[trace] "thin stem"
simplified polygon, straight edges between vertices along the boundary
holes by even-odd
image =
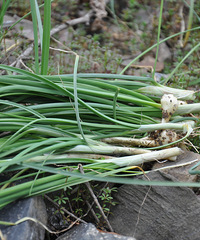
[[[154,65],[153,69],[152,78],[155,79],[155,71],[158,57],[159,47],[160,36],[161,30],[162,18],[163,6],[164,0],[161,0],[160,9],[159,22],[158,27],[157,42],[156,56]]]
[[[94,200],[94,201],[98,207],[101,213],[109,228],[112,233],[113,231],[113,229],[108,220],[98,200],[91,187],[89,182],[86,182],[85,184],[87,187],[90,193]],[[79,169],[82,174],[84,174],[84,172],[83,168],[81,164],[79,164]]]

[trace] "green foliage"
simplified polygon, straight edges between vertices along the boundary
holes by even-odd
[[[162,13],[159,17],[159,26],[157,38],[157,43],[146,49],[152,39],[144,32],[148,26],[145,22],[141,23],[143,43],[138,43],[135,39],[131,40],[132,48],[129,40],[124,39],[125,53],[130,52],[141,44],[144,51],[135,58],[121,71],[120,67],[122,60],[119,50],[114,51],[115,43],[109,43],[111,36],[109,32],[98,33],[86,37],[87,29],[82,26],[75,33],[72,29],[68,31],[72,36],[68,47],[73,51],[73,55],[67,56],[62,53],[49,57],[50,32],[51,24],[51,4],[49,0],[44,5],[43,39],[40,30],[40,39],[42,39],[42,46],[41,75],[39,75],[39,55],[37,33],[37,25],[41,27],[39,10],[32,0],[31,8],[35,37],[35,66],[30,62],[30,68],[35,70],[36,74],[26,71],[2,65],[0,67],[10,73],[15,71],[18,75],[0,75],[1,86],[0,91],[1,100],[0,113],[0,130],[3,134],[0,141],[0,171],[6,173],[20,171],[20,175],[14,175],[11,179],[1,183],[2,187],[0,193],[0,208],[19,198],[37,195],[68,188],[91,180],[102,181],[109,181],[113,183],[170,186],[194,186],[199,187],[199,183],[164,182],[143,181],[122,177],[131,167],[120,167],[116,164],[106,162],[104,158],[98,160],[81,157],[73,158],[66,157],[66,153],[78,145],[98,146],[102,144],[98,139],[114,136],[142,137],[144,133],[159,129],[158,123],[161,116],[161,105],[151,98],[139,93],[139,88],[151,85],[158,85],[152,77],[142,77],[122,75],[132,64],[154,48],[158,49],[160,44],[184,33],[176,33],[159,41]],[[170,81],[173,85],[173,77],[178,77],[181,86],[187,86],[190,82],[194,64],[190,63],[188,75],[180,76],[186,60],[198,62],[198,54],[193,54],[198,50],[200,43],[196,44],[199,37],[195,31],[199,30],[199,26],[183,32],[191,32],[195,38],[191,43],[192,48],[184,53],[181,48],[177,53],[177,62],[173,67],[169,65],[166,73],[171,73],[165,82]],[[63,206],[71,201],[76,214],[80,216],[84,214],[83,206],[84,200],[80,190],[71,200],[70,196],[62,193],[53,200],[60,205],[60,212],[64,215]],[[134,21],[135,13],[140,6],[138,1],[130,0],[122,15],[123,20],[127,21],[126,25],[122,24],[116,16],[118,27],[125,32],[130,28],[136,29]],[[110,208],[116,204],[113,200],[112,193],[117,189],[108,187],[103,189],[99,199],[102,203],[102,208],[106,214],[110,214]],[[6,3],[0,11],[0,24],[8,6],[9,1],[4,2]],[[15,186],[8,185],[20,179],[29,179],[31,176],[33,179]],[[105,72],[108,74],[78,74],[78,72],[91,72],[91,68],[95,72]],[[77,163],[82,163],[85,174],[81,174],[77,169]],[[195,144],[199,144],[199,135],[194,138]],[[64,75],[57,75],[57,61],[60,66],[59,73]],[[177,124],[172,125],[179,130],[185,130]],[[112,74],[120,70],[122,74]],[[65,75],[71,73],[74,68],[74,75]],[[29,169],[31,173],[27,172],[23,169]],[[172,9],[169,15],[173,16]],[[168,30],[168,25],[163,28]],[[146,130],[141,130],[143,126]],[[120,177],[117,173],[122,173]]]
[[[60,205],[62,204],[66,204],[66,203],[69,199],[70,198],[66,197],[62,192],[60,196],[55,196],[54,201]]]
[[[3,5],[1,5],[0,14],[0,44],[1,44],[3,37],[4,33],[3,28],[3,22],[4,16],[8,8],[11,1],[12,0],[3,0],[1,4]]]
[[[115,187],[112,188],[108,187],[104,187],[101,191],[100,195],[98,197],[100,201],[102,209],[106,216],[107,217],[110,215],[108,214],[112,214],[111,209],[111,207],[116,205],[118,203],[114,201],[112,196],[114,192],[117,192],[117,188]],[[97,218],[101,220],[102,221],[103,221],[102,214],[97,210],[96,214]],[[98,209],[98,206],[95,207]]]
[[[42,48],[42,52],[41,69],[41,75],[46,75],[48,71],[49,53],[50,39],[51,21],[51,0],[45,0],[44,5],[44,17],[43,30],[43,34],[42,41],[43,39]]]
[[[38,43],[39,45],[38,38],[38,27],[37,20],[36,5],[35,0],[30,0],[31,8],[32,20],[33,24],[34,36],[34,42],[35,58],[35,71],[38,75],[39,73],[39,56]]]
[[[112,194],[115,192],[117,192],[117,188],[115,187],[111,188],[107,187],[105,188],[103,188],[102,191],[101,195],[99,195],[99,199],[101,200],[102,204],[102,208],[104,212],[107,216],[111,213],[110,207],[113,206],[114,206],[118,203],[114,201],[113,200]],[[102,217],[101,214],[97,213],[97,217],[100,218]]]
[[[2,29],[3,19],[5,14],[8,8],[11,1],[12,0],[3,0],[0,11],[0,25]]]

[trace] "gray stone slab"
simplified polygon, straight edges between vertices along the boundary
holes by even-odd
[[[173,176],[174,177],[179,181],[188,182],[194,182],[198,181],[199,176],[189,174],[189,172],[190,168],[197,164],[198,161],[200,161],[200,155],[197,153],[192,152],[188,151],[184,151],[184,153],[178,156],[176,161],[170,161],[163,163],[156,162],[153,167],[153,171],[154,170],[161,168],[164,168],[160,171],[162,171]],[[186,165],[189,162],[195,160],[196,160],[194,163]]]
[[[111,210],[112,214],[109,218],[110,223],[115,232],[128,236],[133,236],[140,240],[200,240],[200,230],[199,226],[200,220],[200,200],[191,189],[184,187],[166,187],[152,186],[149,191],[149,186],[122,185],[118,190],[114,197],[114,201],[119,203]],[[174,180],[174,178],[168,174],[161,172],[152,172],[147,176],[152,180],[160,181],[169,180]]]
[[[47,217],[46,208],[43,199],[40,197],[34,197],[26,199],[20,200],[8,205],[2,209],[0,211],[0,220],[3,221],[11,222],[15,222],[25,217],[31,217],[36,219],[46,225],[47,221]],[[4,237],[8,240],[44,240],[45,233],[45,229],[38,224],[32,221],[29,221],[29,220],[14,226],[10,226],[0,225],[0,229],[2,232]]]
[[[90,223],[86,224],[81,224],[73,228],[67,232],[56,239],[57,240],[136,240],[135,238],[131,237],[122,236],[117,234],[111,233],[107,233],[98,231],[94,225]]]

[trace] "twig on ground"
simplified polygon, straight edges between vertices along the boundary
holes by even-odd
[[[198,159],[196,159],[189,161],[189,162],[177,164],[175,164],[168,166],[163,167],[151,170],[150,172],[158,171],[162,170],[175,168],[180,167],[187,166],[196,162],[198,162]]]
[[[101,222],[100,221],[97,217],[94,210],[93,209],[92,205],[90,205],[90,204],[86,199],[85,201],[89,209],[88,208],[88,213],[90,210],[92,214],[97,223]]]
[[[32,73],[34,73],[30,68],[26,66],[22,59],[19,60],[19,61],[24,67],[26,69]],[[17,66],[16,65],[16,67],[17,67]]]
[[[11,64],[9,65],[13,67],[15,66],[19,68],[21,64],[20,60],[28,57],[31,53],[33,49],[34,45],[34,43],[31,43],[27,49]],[[2,75],[6,72],[4,71],[6,70],[2,71],[1,75]]]
[[[50,33],[51,36],[60,31],[63,30],[69,26],[73,26],[78,24],[81,23],[86,23],[86,25],[88,25],[93,14],[93,12],[91,9],[88,13],[81,17],[75,19],[69,20],[62,24],[53,28]]]
[[[56,43],[60,44],[66,49],[68,50],[61,49],[50,47],[50,50],[52,50],[65,53],[68,54],[72,54],[77,55],[77,53],[73,51],[69,48],[67,47],[59,41],[54,38],[52,38]],[[92,60],[90,60],[83,56],[79,55],[80,59],[83,59],[92,63],[93,64],[99,65],[97,64],[99,63]]]
[[[113,229],[108,220],[98,200],[91,187],[89,182],[86,182],[85,184],[87,187],[92,197],[93,197],[94,201],[98,207],[102,215],[102,216],[106,222],[111,232],[113,232]],[[84,174],[84,172],[83,168],[81,164],[79,164],[78,167],[81,173]]]

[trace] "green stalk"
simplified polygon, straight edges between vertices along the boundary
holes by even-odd
[[[0,104],[3,104],[16,107],[24,110],[28,112],[29,112],[35,116],[37,116],[39,118],[43,118],[45,117],[41,114],[35,111],[34,110],[20,104],[17,104],[17,103],[6,100],[0,100]]]
[[[133,130],[133,132],[146,132],[146,131],[148,132],[157,130],[170,129],[183,130],[185,128],[185,124],[187,123],[160,123],[156,124],[151,124],[145,125],[141,125],[139,129]]]
[[[182,115],[192,113],[200,113],[200,103],[193,103],[191,104],[179,105],[179,106],[175,113],[177,115]]]
[[[114,94],[113,105],[113,118],[116,119],[116,107],[118,94],[120,90],[119,87],[116,91],[115,96]]]
[[[12,165],[21,163],[22,162],[30,158],[56,150],[60,148],[62,148],[76,145],[81,143],[82,142],[77,140],[79,139],[66,141],[66,138],[58,138],[54,139],[51,139],[45,140],[41,142],[32,144],[31,146],[26,149],[25,149],[15,156],[12,160],[4,161],[0,161],[0,173],[4,171],[5,171],[5,169]],[[41,148],[43,145],[43,148],[34,152],[33,150],[37,149],[39,147]],[[46,147],[44,146],[48,144],[53,144],[51,145]],[[64,140],[67,142],[61,142],[59,143],[57,142],[61,141]]]
[[[74,99],[74,95],[71,92],[64,88],[60,86],[41,76],[19,69],[11,67],[9,67],[5,65],[0,65],[0,69],[1,68],[5,70],[10,70],[18,72],[18,73],[26,75],[31,77],[37,80],[37,79],[45,83],[54,89],[58,90],[58,92],[59,92],[65,96],[67,96],[73,99]],[[130,124],[119,121],[109,117],[103,114],[95,109],[91,107],[86,103],[80,99],[78,99],[79,103],[84,106],[90,110],[95,114],[100,117],[114,123],[126,126],[131,126]],[[161,105],[153,102],[144,101],[139,99],[134,98],[136,99],[132,99],[133,102],[146,104],[152,106],[159,107],[159,109]],[[99,93],[97,94],[99,95],[100,95],[104,97],[106,96]],[[95,92],[90,91],[91,94],[96,94]],[[125,99],[125,96],[121,98]],[[111,97],[113,98],[112,94]],[[89,92],[88,90],[87,92]],[[108,93],[107,95],[109,95]],[[84,91],[85,93],[85,90]]]
[[[79,113],[78,99],[77,88],[77,71],[78,67],[79,57],[80,56],[76,55],[74,67],[74,75],[73,80],[74,94],[74,98],[75,110],[76,118],[78,126],[79,129],[82,137],[85,142],[87,142],[85,137],[84,134],[81,124]]]
[[[24,169],[18,172],[11,178],[10,178],[9,182],[3,185],[0,189],[0,191],[6,188],[7,188],[11,181],[12,182],[15,180],[26,171],[29,169],[26,169],[28,168]]]
[[[146,77],[127,75],[114,74],[100,73],[78,73],[77,76],[79,78],[87,79],[91,79],[93,82],[93,79],[100,80],[98,79],[102,79],[107,82],[108,81],[104,79],[120,79],[134,81],[142,81],[153,82],[154,80],[150,77]],[[63,74],[59,75],[44,75],[43,77],[50,79],[48,80],[59,81],[59,83],[61,78],[64,81],[73,80],[73,74]],[[10,75],[11,78],[19,78],[19,75]],[[27,76],[22,75],[21,74],[20,79],[27,79]],[[5,77],[0,75],[0,78]],[[114,83],[114,80],[113,81]]]
[[[41,17],[39,9],[41,6],[39,8],[37,1],[38,0],[35,0],[35,6],[37,19],[39,32],[40,40],[40,45],[42,50],[43,38],[43,30]]]
[[[188,26],[187,28],[188,30],[191,29],[193,20],[194,4],[194,0],[190,0],[190,4],[189,9],[190,7],[189,15]],[[188,41],[190,33],[190,31],[188,31],[185,36],[184,42],[183,44],[183,48],[185,47]]]
[[[163,6],[164,0],[161,0],[160,8],[159,21],[158,28],[157,41],[156,56],[154,65],[153,69],[152,78],[155,79],[155,71],[158,57],[159,47],[160,36],[161,30],[162,18]]]
[[[43,39],[42,46],[42,53],[41,70],[41,75],[46,75],[48,70],[49,54],[50,38],[51,20],[51,1],[49,0],[45,0],[44,3],[44,17],[43,32],[43,36],[42,41]]]
[[[1,32],[2,30],[2,26],[5,13],[7,10],[11,1],[12,0],[3,0],[2,5],[0,11],[0,22]],[[0,43],[1,41],[3,39],[0,39]]]
[[[37,22],[36,5],[35,0],[30,0],[31,8],[32,19],[33,23],[34,38],[34,42],[35,58],[35,68],[36,74],[39,74],[39,58],[38,41],[38,27]]]

